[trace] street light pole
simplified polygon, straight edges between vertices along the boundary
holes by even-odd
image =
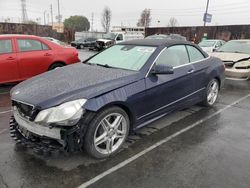
[[[61,21],[61,17],[60,8],[60,1],[58,0],[58,22],[60,26]]]
[[[44,12],[44,25],[46,25],[46,9]]]
[[[209,2],[211,0],[207,0],[207,2],[205,14],[204,16],[206,16],[208,12]],[[204,17],[204,28],[206,25],[206,17]]]

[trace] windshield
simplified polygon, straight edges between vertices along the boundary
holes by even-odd
[[[216,41],[212,41],[204,40],[198,44],[200,47],[213,47],[215,45]]]
[[[83,42],[87,39],[82,38],[77,40],[75,41],[77,42]]]
[[[109,48],[105,50],[99,54],[90,59],[87,63],[92,64],[97,64],[102,65],[107,67],[111,67],[124,69],[136,71],[139,71],[149,58],[152,54],[155,51],[156,47],[143,46],[127,45],[116,45],[114,46]]]
[[[221,52],[225,52],[238,53],[250,54],[250,41],[230,41],[226,43],[217,51]]]
[[[115,40],[116,36],[116,34],[114,33],[108,33],[106,34],[105,34],[103,38],[106,39],[110,39]]]

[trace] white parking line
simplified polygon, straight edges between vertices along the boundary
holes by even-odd
[[[11,110],[6,110],[8,111],[4,111],[0,112],[0,114],[5,114],[13,111]]]
[[[6,129],[2,129],[4,130],[0,131],[0,134],[4,133],[8,130]]]
[[[153,145],[137,154],[131,157],[111,168],[107,170],[79,186],[78,188],[85,188],[91,185],[108,175],[116,171],[132,162],[140,157],[144,155],[163,144],[180,135],[183,133],[184,133],[197,126],[213,117],[230,108],[234,105],[244,100],[249,97],[250,97],[250,94],[243,97],[228,105],[214,113],[208,116],[181,130],[170,136],[169,136]]]

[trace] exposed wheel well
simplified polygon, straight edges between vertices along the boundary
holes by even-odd
[[[49,66],[48,70],[51,70],[53,66],[58,65],[66,66],[65,65],[67,64],[65,62],[61,61],[56,61],[54,62]]]
[[[219,88],[221,88],[221,81],[219,77],[217,77],[213,78],[217,80],[219,84]]]

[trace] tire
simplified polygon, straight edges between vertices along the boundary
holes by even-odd
[[[102,159],[106,158],[115,154],[120,150],[126,139],[128,135],[129,131],[130,123],[129,118],[126,112],[122,109],[118,107],[114,106],[114,107],[107,108],[99,112],[93,119],[90,123],[84,138],[84,147],[88,154],[93,157],[98,159]],[[114,122],[118,122],[117,124]]]
[[[219,89],[219,83],[217,79],[212,79],[207,86],[206,91],[206,93],[204,99],[202,103],[205,106],[210,107],[214,105],[218,97]]]
[[[49,71],[52,70],[57,69],[55,68],[63,67],[65,65],[61,63],[55,63],[53,64],[49,67]]]
[[[84,45],[82,44],[81,43],[79,47],[81,48],[79,49],[84,49]]]

